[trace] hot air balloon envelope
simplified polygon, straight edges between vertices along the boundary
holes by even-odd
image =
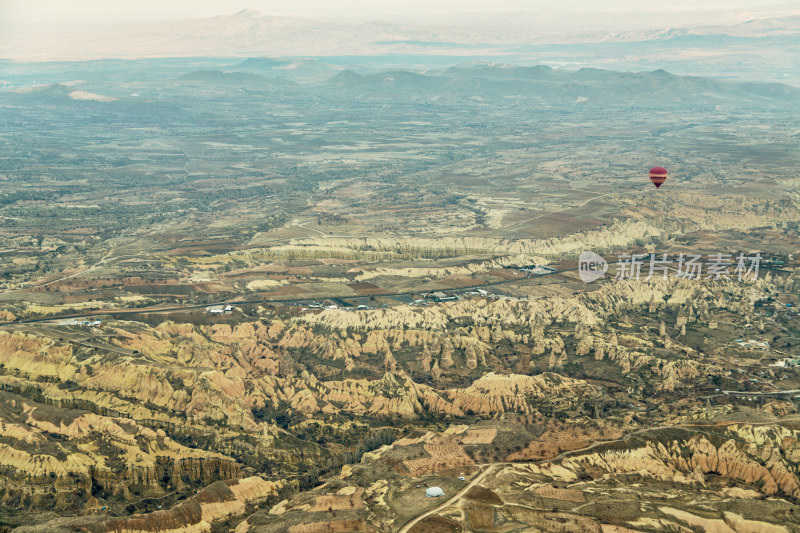
[[[668,177],[668,173],[666,169],[662,167],[652,167],[649,172],[649,178],[656,188],[660,187]]]

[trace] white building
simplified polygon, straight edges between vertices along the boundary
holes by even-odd
[[[435,487],[430,487],[426,489],[425,496],[431,498],[444,496],[444,491],[439,487],[437,486],[433,486]]]

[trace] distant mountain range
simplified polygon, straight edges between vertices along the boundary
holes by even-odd
[[[341,70],[323,62],[309,60],[297,62],[264,58],[245,60],[226,69],[205,69],[182,74],[167,82],[173,91],[210,91],[216,94],[228,94],[233,98],[259,98],[263,95],[291,95],[311,101],[326,101],[332,105],[349,105],[355,102],[374,105],[407,103],[435,106],[515,106],[521,109],[561,109],[574,110],[581,107],[632,108],[659,110],[745,111],[782,109],[794,113],[800,111],[800,88],[777,83],[738,82],[693,76],[679,76],[660,70],[645,72],[619,72],[590,68],[574,70],[556,69],[545,66],[524,67],[504,64],[468,64],[435,71],[386,70],[359,73],[349,69]],[[105,95],[101,86],[90,85],[84,90],[58,83],[3,93],[8,101],[25,105],[66,107],[109,105],[103,108],[109,112],[138,112],[179,113],[180,104],[174,101],[166,108],[158,99]]]
[[[352,100],[365,101],[389,98],[456,103],[470,98],[473,102],[496,103],[507,102],[511,99],[542,102],[536,105],[605,105],[640,106],[653,108],[731,106],[733,102],[742,107],[771,107],[778,106],[796,109],[800,108],[800,89],[777,83],[736,83],[692,76],[679,76],[663,71],[623,73],[600,69],[586,68],[573,71],[540,66],[530,67],[497,64],[489,65],[454,67],[439,73],[421,73],[400,71],[360,74],[347,70],[341,72],[319,85],[328,94],[348,95]]]

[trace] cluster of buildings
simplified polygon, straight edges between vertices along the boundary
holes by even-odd
[[[340,309],[344,311],[361,310],[368,310],[372,308],[368,305],[362,304],[355,306],[340,306],[334,303],[314,301],[306,304],[302,304],[302,310],[315,309],[326,309],[331,310]],[[299,305],[295,303],[294,305]]]
[[[558,272],[556,269],[548,266],[541,266],[531,265],[533,266],[519,268],[520,271],[530,274],[535,275],[544,275],[553,273]]]
[[[423,298],[429,299],[438,302],[455,301],[459,300],[459,296],[453,294],[449,294],[441,291],[437,291],[432,293],[422,294]]]
[[[68,325],[84,326],[89,327],[94,327],[98,326],[102,324],[101,320],[76,319],[69,322]]]
[[[234,309],[234,306],[221,304],[220,305],[210,306],[205,308],[206,312],[213,315],[219,315],[227,313],[231,313]]]
[[[749,340],[738,339],[735,341],[740,347],[747,348],[759,349],[766,350],[770,348],[769,343],[765,341]]]
[[[783,358],[785,359],[780,359],[773,362],[768,366],[772,367],[787,368],[791,368],[800,366],[800,359],[794,358]]]

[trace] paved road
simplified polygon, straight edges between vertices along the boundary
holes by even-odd
[[[800,394],[800,389],[795,389],[791,390],[765,391],[744,391],[722,390],[721,393],[725,395],[759,396],[774,397],[781,396],[785,395]]]

